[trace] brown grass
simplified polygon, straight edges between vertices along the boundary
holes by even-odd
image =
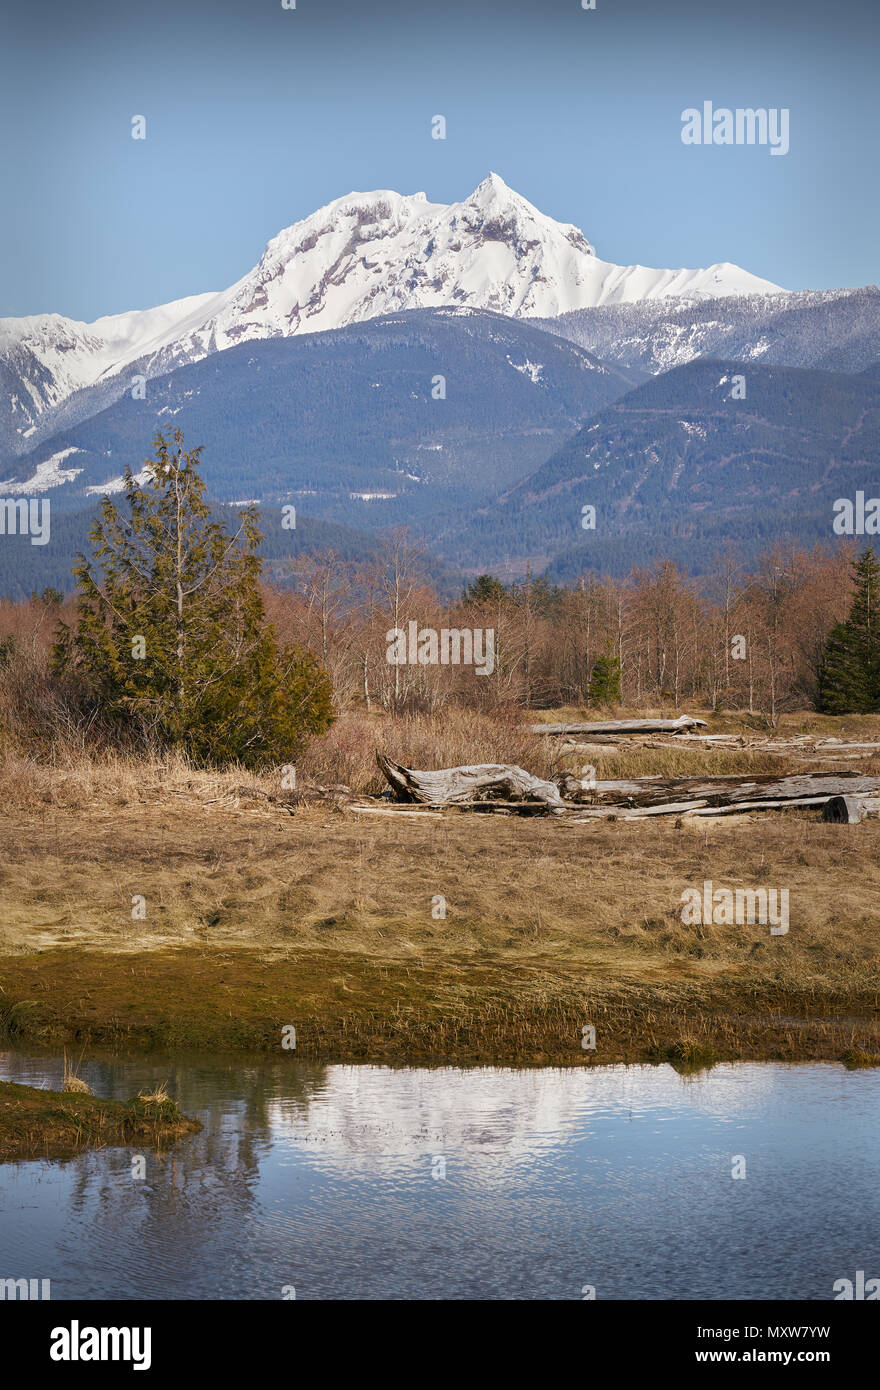
[[[844,1053],[841,1059],[848,1069],[857,1069],[880,1066],[880,1053],[869,1052],[862,1048],[850,1047]]]
[[[851,826],[822,825],[813,811],[709,821],[573,822],[450,812],[438,820],[373,816],[322,803],[287,806],[266,799],[281,789],[277,775],[193,769],[183,757],[91,756],[62,736],[36,761],[8,734],[1,749],[5,823],[0,851],[0,1024],[11,1038],[82,1045],[89,1041],[132,1047],[278,1047],[282,1026],[295,1024],[300,1055],[404,1060],[606,1060],[647,1056],[690,1069],[718,1057],[756,1056],[869,1058],[880,1052],[878,912],[880,897],[880,821]],[[362,797],[383,787],[374,750],[423,768],[479,761],[515,762],[544,777],[555,771],[553,741],[528,734],[516,718],[447,709],[437,718],[344,713],[327,739],[314,742],[298,766],[298,783],[344,783]],[[593,762],[600,777],[803,771],[840,766],[832,756],[658,742],[565,756],[559,767]],[[683,926],[680,894],[706,880],[729,887],[789,888],[792,930],[772,939],[767,927]],[[880,738],[880,717],[785,716],[774,738],[801,731],[865,741]],[[711,716],[711,730],[756,731],[744,715]],[[598,1027],[597,1053],[579,1047],[584,1022]],[[861,755],[843,766],[880,773],[880,759]],[[546,713],[554,721],[595,717],[574,709]],[[432,915],[437,896],[446,899],[446,918]]]
[[[78,1076],[78,1065],[69,1060],[65,1048],[63,1059],[64,1066],[62,1091],[70,1093],[92,1094],[91,1089],[82,1077]]]
[[[355,711],[343,712],[327,736],[313,741],[297,765],[298,786],[343,784],[358,794],[371,795],[387,787],[375,764],[376,749],[413,767],[436,768],[479,762],[517,763],[541,778],[592,763],[599,778],[775,773],[779,774],[853,768],[880,776],[880,756],[863,751],[856,761],[839,761],[830,749],[819,754],[773,753],[758,747],[732,748],[658,739],[651,746],[595,745],[589,754],[556,752],[556,740],[530,734],[522,721],[543,722],[541,713],[494,715],[454,707],[438,715],[393,716]],[[161,803],[170,805],[178,795],[204,803],[214,798],[235,798],[246,787],[274,794],[280,787],[280,771],[255,774],[239,768],[211,771],[194,768],[180,752],[149,756],[104,749],[96,754],[60,740],[37,759],[10,739],[0,740],[0,773],[5,807],[41,813],[48,807],[76,811]],[[773,735],[774,739],[820,722],[816,737],[848,737],[855,741],[880,741],[880,716],[854,716],[837,721],[809,714],[785,717],[787,727]],[[595,711],[548,711],[546,721],[579,720],[595,717]]]
[[[325,783],[340,782],[359,792],[379,792],[387,785],[376,767],[375,753],[378,746],[394,760],[418,767],[444,767],[478,763],[510,763],[523,766],[538,776],[547,777],[553,771],[552,750],[546,739],[528,733],[522,710],[492,716],[473,709],[451,707],[434,716],[423,714],[394,716],[356,711],[343,712],[325,739],[313,740],[298,767],[298,773]]]
[[[393,1059],[592,1060],[623,1056],[667,1057],[685,1068],[710,1049],[718,1056],[841,1056],[845,1051],[880,1052],[878,912],[880,897],[880,822],[825,826],[811,811],[703,822],[586,823],[455,813],[429,820],[364,815],[319,804],[287,809],[242,792],[242,773],[197,773],[180,760],[140,764],[116,759],[45,767],[11,761],[16,796],[8,801],[0,870],[0,1007],[11,1037],[148,1047],[219,1046],[276,1048],[283,1024],[296,1025],[300,1055]],[[680,917],[681,893],[709,878],[717,885],[786,887],[791,899],[791,932],[772,939],[767,927],[684,926]],[[357,745],[382,745],[416,763],[403,730],[389,720],[374,720]],[[463,747],[468,732],[425,727],[419,735],[442,762]],[[638,771],[644,773],[691,751],[643,750]],[[580,1050],[580,1026],[592,1022],[600,1029],[595,1058]],[[432,900],[446,898],[446,919],[432,916]],[[147,916],[132,918],[132,900],[143,897]],[[719,765],[709,752],[694,772]]]
[[[540,776],[549,776],[554,768],[550,742],[528,733],[514,717],[491,717],[476,711],[453,709],[440,716],[410,715],[397,717],[356,712],[343,713],[325,738],[313,740],[297,765],[297,783],[342,784],[361,794],[377,793],[387,786],[374,760],[377,748],[415,766],[438,767],[477,762],[519,763]],[[72,810],[103,806],[139,804],[179,792],[196,795],[232,795],[245,784],[271,793],[280,790],[280,771],[257,774],[235,767],[210,772],[193,767],[181,752],[147,756],[108,750],[90,753],[61,741],[36,758],[13,740],[0,741],[0,769],[6,805],[36,810],[49,805]]]
[[[76,1154],[84,1149],[133,1144],[159,1146],[200,1130],[201,1124],[182,1115],[175,1102],[165,1096],[160,1103],[149,1096],[139,1096],[127,1102],[110,1101],[85,1094],[74,1095],[0,1081],[0,1162],[39,1157],[59,1157]]]

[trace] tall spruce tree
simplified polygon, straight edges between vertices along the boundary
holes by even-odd
[[[125,725],[153,729],[164,743],[184,748],[197,762],[239,761],[250,767],[293,762],[308,735],[325,732],[333,720],[330,680],[309,651],[289,646],[279,649],[274,630],[266,622],[260,586],[261,561],[255,552],[261,540],[254,509],[244,508],[236,535],[212,517],[199,469],[201,448],[187,451],[179,429],[169,441],[160,433],[154,439],[155,459],[147,461],[144,487],[125,469],[124,484],[127,517],[105,495],[90,537],[94,553],[73,568],[79,586],[75,625],[60,624],[53,654],[55,669],[72,674],[97,698],[105,714]]]
[[[594,663],[587,692],[587,700],[590,705],[611,705],[619,702],[621,697],[621,675],[619,658],[615,656],[609,643],[604,654],[597,657]]]
[[[880,710],[880,566],[871,549],[867,549],[853,562],[855,593],[849,615],[845,621],[834,625],[826,641],[818,671],[818,709],[828,713],[874,712]]]

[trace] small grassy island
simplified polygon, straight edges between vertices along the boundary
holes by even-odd
[[[56,1158],[74,1155],[84,1149],[133,1144],[160,1145],[199,1131],[200,1123],[181,1114],[175,1101],[160,1091],[150,1095],[140,1095],[123,1102],[98,1098],[85,1092],[59,1092],[0,1081],[0,1162],[36,1158]]]

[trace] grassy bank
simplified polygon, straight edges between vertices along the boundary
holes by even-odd
[[[326,949],[274,955],[239,948],[221,952],[181,947],[134,958],[128,953],[64,950],[0,961],[6,1034],[12,1045],[76,1043],[129,1050],[246,1050],[282,1055],[283,1029],[294,1026],[298,1058],[396,1063],[495,1062],[582,1064],[649,1060],[688,1064],[740,1059],[864,1059],[880,1053],[880,986],[876,974],[825,979],[788,970],[730,972],[686,970],[681,962],[636,962],[624,951],[557,963],[539,951],[512,962],[485,952],[478,957],[440,950],[415,958],[374,958]],[[582,1049],[583,1025],[596,1028],[596,1050]]]
[[[33,1158],[72,1155],[85,1149],[132,1144],[153,1146],[168,1143],[199,1130],[199,1123],[182,1115],[174,1101],[158,1092],[152,1096],[138,1096],[126,1102],[112,1101],[77,1092],[57,1092],[0,1081],[0,1162]]]

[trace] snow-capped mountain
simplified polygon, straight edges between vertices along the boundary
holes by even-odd
[[[88,325],[54,313],[27,317],[0,319],[0,386],[15,432],[26,449],[39,419],[62,404],[72,394],[116,373],[129,361],[174,338],[182,326],[193,318],[201,321],[200,308],[218,297],[207,293],[151,309],[103,317]]]
[[[153,309],[105,317],[87,325],[55,314],[0,320],[0,386],[9,403],[4,442],[12,454],[28,449],[48,432],[113,400],[126,389],[130,371],[152,376],[243,342],[332,329],[403,310],[449,306],[486,309],[515,317],[551,317],[588,307],[681,297],[693,300],[730,295],[776,294],[780,288],[727,262],[698,270],[664,270],[635,266],[623,267],[601,260],[579,229],[547,217],[491,173],[465,201],[448,205],[428,202],[424,193],[406,196],[390,191],[348,194],[287,228],[270,241],[258,265],[227,291],[197,295]],[[93,388],[76,407],[59,413],[59,407],[84,388]]]

